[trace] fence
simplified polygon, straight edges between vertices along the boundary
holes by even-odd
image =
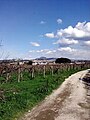
[[[82,69],[86,69],[90,68],[90,63],[75,64],[71,63],[73,64],[61,64],[45,65],[5,65],[1,64],[0,67],[0,81],[1,83],[6,82],[6,83],[10,81],[12,78],[13,74],[16,74],[17,77],[16,78],[17,82],[20,82],[23,78],[24,73],[27,72],[29,73],[30,78],[38,77],[36,76],[41,74],[41,76],[42,74],[44,78],[45,78],[47,74],[51,74],[53,76],[54,74],[59,72],[60,71],[64,70],[77,69],[77,70]]]

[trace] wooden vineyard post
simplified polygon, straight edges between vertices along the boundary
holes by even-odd
[[[53,77],[53,66],[51,66],[51,71]]]
[[[21,81],[23,78],[23,69],[21,69],[20,75]]]
[[[9,73],[6,73],[6,84],[8,82],[9,78]]]
[[[44,69],[43,74],[45,79],[45,65],[44,68],[42,69]]]
[[[18,82],[20,82],[20,68],[18,68]]]
[[[32,66],[32,78],[34,78],[34,68]]]
[[[70,65],[66,65],[68,66],[68,72],[70,69]]]

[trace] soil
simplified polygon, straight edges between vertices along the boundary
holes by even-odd
[[[83,78],[88,71],[89,70],[85,70],[72,75],[67,79],[65,81],[57,90],[53,91],[53,93],[49,96],[45,98],[45,100],[40,103],[30,111],[30,110],[26,113],[25,114],[20,120],[90,120],[90,86],[86,86],[80,78]]]

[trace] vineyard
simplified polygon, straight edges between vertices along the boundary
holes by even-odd
[[[90,68],[90,64],[88,63],[85,63],[81,64],[66,64],[56,65],[58,64],[52,65],[37,65],[33,66],[27,65],[20,65],[22,66],[18,65],[2,65],[1,63],[0,68],[0,83],[4,83],[11,82],[9,83],[13,82],[17,82],[15,81],[19,82],[23,80],[24,80],[25,74],[25,73],[27,74],[28,72],[28,77],[31,79],[40,75],[44,77],[44,79],[46,75],[49,74],[53,76],[53,74],[58,73],[58,72],[63,70],[67,70],[67,71],[71,69],[77,69],[75,70]]]
[[[20,116],[26,111],[34,106],[39,102],[45,98],[45,96],[49,95],[54,89],[58,88],[58,87],[65,79],[66,78],[72,74],[78,71],[90,68],[90,63],[84,63],[82,64],[63,64],[57,65],[59,64],[49,65],[37,65],[33,66],[27,65],[9,65],[1,64],[0,67],[0,120],[15,120]]]

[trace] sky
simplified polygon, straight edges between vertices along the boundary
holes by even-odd
[[[55,57],[53,58],[62,57],[66,57],[72,59],[81,59],[90,60],[90,0],[0,0],[0,59],[29,59],[36,58],[44,56],[45,57]]]

